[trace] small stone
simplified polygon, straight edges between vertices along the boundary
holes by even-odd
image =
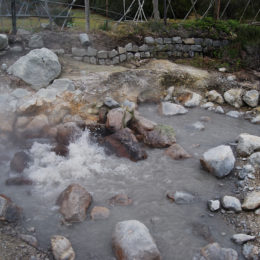
[[[10,168],[11,170],[19,173],[23,172],[24,169],[28,166],[30,159],[30,158],[26,153],[22,151],[23,152],[17,152],[14,156],[10,163]]]
[[[115,108],[120,107],[120,104],[112,98],[110,97],[106,97],[104,101],[104,103],[107,107],[111,108]]]
[[[220,208],[220,201],[218,200],[209,200],[208,202],[208,206],[210,210],[210,211],[214,212],[219,210]]]
[[[184,93],[177,97],[177,101],[179,102],[186,107],[194,107],[199,106],[202,99],[202,97],[201,95],[194,92],[188,91],[184,91]]]
[[[201,122],[197,121],[199,122],[195,122],[195,123],[191,125],[194,130],[202,131],[205,130],[205,127]]]
[[[181,105],[176,104],[168,102],[162,102],[159,107],[159,112],[163,115],[167,116],[180,115],[185,114],[189,111],[186,109]]]
[[[91,57],[95,57],[97,54],[97,50],[91,47],[88,47],[87,50],[86,55]]]
[[[236,234],[232,236],[231,240],[235,243],[241,245],[247,242],[255,239],[257,237],[245,234]]]
[[[208,102],[206,103],[202,105],[201,104],[201,108],[205,109],[214,108],[214,103],[210,102]]]
[[[117,51],[114,49],[108,53],[109,58],[113,58],[118,55],[118,51]]]
[[[117,195],[116,195],[109,199],[109,201],[110,205],[117,206],[127,206],[132,204],[133,203],[132,199],[127,196],[129,195],[123,194],[119,194]]]
[[[82,34],[79,34],[79,39],[81,43],[81,45],[87,47],[91,44],[88,34],[84,33],[80,33]]]
[[[74,260],[75,258],[75,253],[72,247],[70,242],[66,237],[58,235],[51,237],[51,244],[52,250],[55,260]]]
[[[36,34],[32,35],[32,36],[29,41],[29,45],[28,43],[29,48],[31,48],[35,49],[44,47],[43,39],[42,39],[41,35],[37,34]]]
[[[178,144],[174,144],[170,146],[165,152],[165,154],[172,158],[172,159],[177,160],[186,159],[192,157]]]
[[[126,52],[132,52],[133,48],[133,44],[131,43],[129,43],[125,45]]]
[[[257,106],[259,102],[259,92],[256,90],[252,90],[248,91],[244,94],[243,99],[243,100],[248,106],[253,107],[257,107]]]
[[[91,219],[95,220],[106,219],[109,217],[110,213],[109,209],[105,207],[95,206],[92,210],[90,214],[91,215]]]
[[[108,52],[106,51],[98,51],[97,53],[97,57],[100,59],[107,59],[108,57]]]
[[[152,37],[145,37],[144,40],[145,43],[149,45],[153,45],[155,42],[154,38]]]
[[[83,48],[72,47],[72,55],[75,57],[83,57],[87,55],[87,50]]]
[[[242,249],[243,256],[246,258],[244,259],[251,260],[259,260],[260,258],[260,248],[256,246],[248,244],[244,244],[246,245],[243,245],[243,251]]]
[[[243,91],[242,89],[234,88],[229,90],[224,93],[224,97],[225,101],[236,108],[240,108],[243,104],[242,95],[243,95]]]
[[[223,68],[219,68],[218,71],[221,72],[226,72],[228,70],[226,68],[222,67]]]
[[[228,116],[234,118],[240,118],[241,117],[241,113],[237,111],[230,111],[225,114]]]
[[[237,213],[241,212],[242,210],[240,201],[236,197],[230,196],[229,196],[226,195],[221,198],[221,203],[223,207],[227,210],[231,210],[236,212]]]
[[[260,208],[260,191],[253,191],[255,192],[248,193],[246,196],[242,205],[242,208],[245,210],[253,210],[258,208],[259,206]]]
[[[37,247],[38,246],[38,242],[36,238],[33,236],[32,235],[20,234],[19,236],[21,239],[22,240],[30,245],[34,247]]]
[[[168,192],[167,195],[168,198],[172,200],[177,204],[188,204],[192,203],[195,199],[195,196],[187,192],[183,191],[177,191],[173,193],[172,192]]]
[[[221,106],[217,106],[215,110],[216,113],[223,114],[225,113],[222,107]]]
[[[245,133],[243,133],[239,135],[238,140],[237,151],[240,156],[247,156],[251,155],[254,151],[258,151],[260,148],[260,137],[258,136],[252,135]]]
[[[0,51],[6,49],[8,46],[8,38],[6,34],[0,34]]]

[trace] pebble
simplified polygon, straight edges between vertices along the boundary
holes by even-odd
[[[223,207],[227,210],[235,211],[237,213],[242,211],[240,200],[236,198],[237,197],[229,196],[226,195],[221,198],[221,203]]]
[[[236,234],[232,236],[231,240],[235,243],[241,245],[247,242],[255,239],[257,237],[245,234]]]
[[[225,113],[222,107],[221,106],[217,106],[215,110],[216,113],[223,114]]]
[[[218,200],[209,200],[208,202],[208,206],[210,210],[210,211],[214,212],[220,209],[220,201]]]

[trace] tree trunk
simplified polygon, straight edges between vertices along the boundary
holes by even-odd
[[[167,9],[166,0],[164,0],[164,24],[167,25]]]
[[[16,21],[16,0],[12,0],[11,2],[11,6],[12,22],[12,34],[16,34],[17,30]]]
[[[221,0],[215,0],[215,19],[218,20],[219,20],[220,14],[220,10]]]
[[[154,19],[158,21],[159,19],[160,21],[160,15],[158,5],[158,0],[153,0],[153,7]]]
[[[85,11],[86,27],[86,32],[89,32],[90,30],[90,9],[89,0],[85,0]]]

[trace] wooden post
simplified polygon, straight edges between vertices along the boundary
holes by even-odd
[[[166,0],[164,0],[164,24],[167,25],[167,9]]]
[[[12,22],[12,34],[16,34],[17,30],[16,21],[16,0],[11,0],[11,6]]]
[[[86,32],[89,32],[90,30],[90,11],[89,0],[85,0],[85,11],[86,27]]]

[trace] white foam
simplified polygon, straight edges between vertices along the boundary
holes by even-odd
[[[69,153],[68,157],[57,156],[55,153],[51,151],[52,145],[35,142],[30,150],[30,154],[33,159],[33,162],[27,170],[26,168],[26,173],[34,182],[38,191],[40,189],[44,190],[44,194],[52,193],[62,189],[73,182],[84,183],[92,182],[103,176],[112,175],[116,176],[124,174],[129,171],[127,165],[119,163],[119,159],[115,157],[109,157],[105,154],[103,149],[89,140],[89,134],[86,130],[79,139],[69,145]]]

